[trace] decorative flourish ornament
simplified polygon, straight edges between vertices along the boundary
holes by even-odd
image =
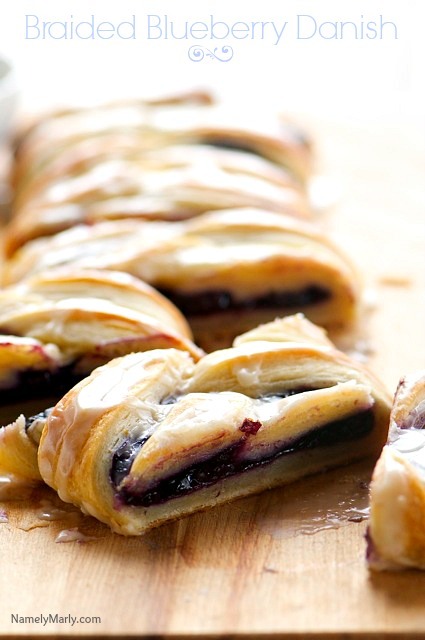
[[[229,46],[224,46],[219,49],[219,47],[215,47],[212,51],[206,47],[203,47],[198,45],[194,45],[188,49],[188,56],[191,61],[196,62],[200,62],[206,58],[223,62],[229,62],[233,57],[233,48]]]

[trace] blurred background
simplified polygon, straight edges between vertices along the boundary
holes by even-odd
[[[374,367],[393,390],[402,372],[425,366],[424,340],[412,349],[412,338],[419,340],[425,323],[425,186],[425,97],[423,68],[425,57],[425,3],[421,0],[262,0],[253,4],[238,0],[59,0],[18,0],[0,3],[0,56],[6,56],[15,69],[15,76],[0,96],[0,130],[6,126],[13,107],[15,90],[19,97],[19,115],[25,119],[25,114],[58,105],[89,103],[132,96],[151,96],[196,88],[207,88],[238,110],[260,109],[266,106],[289,114],[312,132],[317,151],[317,171],[326,180],[313,183],[317,197],[330,206],[321,223],[335,236],[362,271],[368,289],[373,291],[371,307],[375,310],[366,330],[373,338],[373,345],[365,345]],[[147,39],[146,24],[148,15],[160,16],[162,28],[166,17],[175,23],[178,36],[187,22],[210,22],[210,16],[227,24],[261,22],[289,23],[278,45],[270,26],[265,38],[202,40],[165,38]],[[136,39],[79,39],[25,38],[26,14],[40,22],[96,20],[117,24],[136,17]],[[298,14],[312,16],[316,23],[351,21],[359,25],[382,20],[396,24],[397,40],[391,25],[384,30],[382,39],[354,38],[348,29],[341,40],[317,36],[299,40],[295,28]],[[210,48],[232,45],[234,56],[226,63],[206,55],[198,62],[189,60],[189,48],[195,44]],[[331,33],[331,25],[323,28],[323,35]]]
[[[291,112],[325,114],[340,119],[363,119],[380,122],[402,116],[420,118],[424,112],[423,76],[425,13],[423,0],[284,0],[263,0],[253,3],[236,0],[147,0],[16,0],[0,4],[0,53],[8,57],[16,68],[22,108],[32,110],[56,103],[76,103],[96,101],[128,95],[148,95],[194,87],[211,87],[219,95],[247,106],[266,100]],[[273,21],[277,24],[288,21],[288,27],[277,46],[275,36],[269,30],[263,39],[186,40],[158,38],[148,40],[145,28],[148,14],[174,21],[180,35],[185,22],[209,21],[211,13],[217,21],[233,22]],[[40,21],[84,21],[94,15],[96,22],[107,21],[118,23],[136,16],[136,39],[25,39],[25,15],[37,16]],[[356,23],[379,20],[380,15],[397,25],[398,39],[394,39],[391,27],[384,29],[382,39],[353,39],[348,29],[343,39],[325,39],[318,36],[297,40],[296,21],[299,14],[313,16],[318,25],[324,21],[352,21]],[[209,57],[200,62],[192,62],[187,55],[191,44],[220,46],[231,43],[234,57],[226,64]]]

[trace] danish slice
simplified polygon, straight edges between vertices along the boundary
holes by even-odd
[[[18,285],[7,288],[0,292],[0,362],[0,396],[2,403],[1,417],[4,424],[18,414],[16,409],[23,401],[42,398],[43,403],[48,397],[54,403],[71,387],[94,368],[118,355],[155,348],[172,347],[189,351],[196,360],[202,353],[191,341],[191,334],[186,322],[176,308],[152,288],[127,274],[92,270],[52,270],[33,277]]]
[[[388,441],[382,452],[374,471],[370,491],[370,522],[367,536],[368,540],[368,562],[372,569],[391,569],[414,568],[425,569],[425,370],[408,376],[401,380],[395,396],[391,417]]]
[[[73,107],[52,111],[37,115],[29,125],[22,128],[16,137],[16,159],[12,179],[14,187],[24,184],[35,173],[42,173],[49,169],[50,162],[63,152],[65,155],[79,140],[101,138],[111,132],[120,133],[135,132],[135,125],[144,117],[153,109],[160,108],[196,106],[199,108],[213,103],[213,96],[206,92],[195,91],[149,100],[122,100],[91,107]],[[139,139],[139,148],[146,148],[146,143],[141,145]]]
[[[30,175],[48,170],[51,162],[83,140],[105,138],[105,147],[110,134],[127,134],[136,138],[140,153],[150,149],[176,144],[206,144],[222,148],[231,148],[258,155],[288,169],[303,182],[308,177],[311,167],[311,145],[305,133],[294,124],[272,113],[258,112],[247,109],[242,110],[236,106],[210,104],[213,100],[189,100],[182,96],[183,100],[150,102],[135,100],[121,101],[92,107],[60,111],[41,118],[21,137],[17,151],[17,161],[15,169],[14,185],[25,182]],[[110,148],[110,156],[114,156],[114,149]]]
[[[239,337],[234,347],[207,355],[195,365],[188,353],[172,349],[133,354],[117,359],[96,370],[67,394],[50,413],[41,437],[38,458],[41,475],[63,500],[74,503],[121,534],[136,535],[172,519],[244,496],[378,452],[386,436],[389,414],[389,397],[367,370],[335,349],[320,330],[298,316],[277,321]]]
[[[207,350],[221,346],[229,346],[236,335],[280,315],[303,312],[314,322],[336,332],[356,323],[360,285],[356,272],[342,253],[313,227],[289,217],[255,209],[237,209],[203,215],[182,223],[134,222],[120,221],[76,228],[62,233],[51,239],[39,240],[25,246],[4,267],[4,281],[13,282],[32,272],[66,263],[86,267],[121,270],[135,275],[154,286],[172,301],[188,319],[198,343]]]
[[[172,106],[169,101],[154,104],[138,101],[121,102],[100,107],[60,112],[35,124],[21,139],[17,149],[13,180],[14,196],[12,220],[5,233],[4,250],[8,257],[29,240],[53,234],[77,224],[96,219],[134,217],[171,220],[188,218],[208,210],[247,206],[255,206],[308,218],[311,212],[302,188],[310,173],[311,155],[310,143],[298,129],[275,115],[261,113],[261,117],[219,106],[206,105],[204,101],[195,105],[183,98]]]
[[[213,147],[206,145],[169,145],[151,149],[143,149],[143,140],[138,136],[123,132],[118,132],[99,137],[83,139],[56,157],[41,171],[36,171],[17,183],[14,195],[15,208],[21,209],[26,203],[36,199],[45,199],[46,189],[59,182],[83,177],[97,168],[97,172],[89,183],[93,188],[93,179],[100,181],[100,168],[106,165],[112,177],[118,178],[128,162],[131,170],[130,177],[134,176],[136,167],[141,172],[164,174],[173,170],[186,170],[186,177],[199,178],[199,174],[211,175],[216,184],[221,175],[230,178],[233,174],[253,178],[253,185],[259,184],[256,178],[276,187],[297,187],[297,182],[288,171],[272,162],[256,155],[232,149]],[[190,217],[191,209],[189,203],[174,201],[170,198],[170,210],[163,207],[152,207],[152,216]],[[136,205],[129,206],[136,198],[131,196],[111,199],[110,195],[104,202],[105,207],[109,201],[115,205],[115,209],[119,211],[118,203],[121,202],[121,216],[125,214],[126,209],[124,205],[127,199],[130,215],[135,215]],[[93,203],[86,203],[85,212],[94,211]],[[83,184],[77,182],[75,186],[80,188],[80,199],[83,195]],[[149,211],[146,207],[138,214],[148,216]],[[75,195],[76,190],[71,190],[68,184],[68,191]],[[139,185],[143,184],[139,175]],[[104,197],[108,196],[105,188]],[[222,190],[227,187],[223,183]]]
[[[11,390],[17,385],[19,378],[27,372],[31,372],[35,376],[37,371],[46,372],[53,372],[60,366],[62,359],[59,349],[54,344],[44,344],[37,340],[30,338],[20,337],[13,335],[0,335],[0,395],[4,390],[9,395]]]
[[[0,335],[0,425],[6,425],[0,429],[0,472],[13,474],[26,479],[40,479],[36,458],[38,444],[46,408],[54,405],[65,393],[94,368],[120,355],[137,351],[171,347],[188,351],[196,361],[203,353],[190,341],[191,333],[185,320],[169,301],[147,285],[124,273],[69,270],[52,270],[29,279],[17,286],[0,291],[0,331],[11,335]],[[31,415],[39,412],[43,413],[27,420],[22,414]]]
[[[40,482],[42,479],[39,471],[37,459],[37,452],[42,430],[44,427],[50,409],[27,419],[21,414],[12,422],[4,427],[0,428],[0,472],[1,476],[8,476],[12,479],[17,480],[21,483],[27,483]]]
[[[107,352],[115,350],[115,355],[119,353],[120,345],[118,341],[134,341],[134,346],[143,346],[143,342],[150,341],[149,348],[170,346],[181,348],[199,356],[200,352],[190,341],[190,330],[184,318],[172,304],[156,291],[138,279],[127,274],[110,271],[68,269],[51,270],[38,274],[0,292],[0,332],[13,335],[35,338],[46,344],[52,343],[58,346],[65,358],[74,360],[93,353],[102,357]]]
[[[206,211],[247,206],[254,206],[307,219],[311,214],[305,195],[283,170],[266,160],[241,152],[197,146],[168,147],[150,152],[141,157],[132,157],[131,153],[97,158],[91,165],[73,175],[62,175],[46,183],[32,186],[16,192],[13,217],[5,232],[5,252],[9,256],[21,245],[34,238],[51,235],[78,224],[108,219],[131,218],[168,220],[172,221],[194,217]]]

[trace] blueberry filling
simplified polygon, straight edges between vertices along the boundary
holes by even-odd
[[[368,563],[377,565],[379,566],[382,562],[379,554],[376,548],[372,537],[371,532],[370,526],[368,526],[366,530],[365,536],[366,546],[366,559]]]
[[[374,554],[373,542],[371,536],[370,531],[370,527],[368,526],[364,535],[366,543],[366,558],[367,560],[371,560]]]
[[[114,452],[110,474],[110,478],[114,487],[118,487],[120,483],[129,473],[133,462],[138,452],[151,436],[146,434],[137,438],[127,438]],[[277,395],[277,394],[261,397],[262,402],[270,402],[274,401],[278,398],[283,398],[307,391],[312,390],[305,387],[291,390],[286,390]],[[240,427],[241,432],[249,434],[255,434],[261,426],[262,423],[246,418]],[[179,398],[175,396],[167,396],[159,402],[162,405],[171,405],[176,403]]]
[[[29,369],[19,372],[15,380],[13,388],[0,389],[0,403],[3,405],[17,401],[37,399],[43,396],[57,396],[58,400],[73,386],[88,374],[76,374],[74,370],[74,364],[69,366],[64,367],[51,371]]]
[[[240,425],[239,430],[246,434],[251,435],[255,435],[261,427],[262,425],[260,421],[255,421],[251,419],[247,418],[243,421],[243,422],[241,426]]]
[[[202,142],[209,146],[226,149],[241,151],[263,157],[273,162],[267,153],[263,153],[254,145],[247,143],[242,139],[226,137],[227,138],[211,137],[205,136]],[[287,130],[288,134],[290,134],[294,142],[299,144],[307,148],[310,146],[310,142],[306,136],[300,131],[292,128]]]
[[[308,305],[314,305],[329,299],[332,293],[327,289],[314,284],[296,291],[288,291],[272,292],[263,295],[242,300],[236,299],[230,291],[222,290],[211,290],[194,293],[184,293],[172,289],[160,288],[161,293],[171,300],[186,316],[197,316],[232,310],[250,311],[260,309],[302,308]]]
[[[54,408],[52,407],[40,412],[39,413],[28,418],[26,418],[25,423],[25,431],[31,430],[30,429],[36,421],[41,420],[46,420]]]
[[[117,491],[117,499],[121,504],[146,507],[163,503],[169,500],[187,495],[197,490],[208,487],[225,478],[266,465],[283,456],[302,451],[358,440],[371,432],[374,425],[373,411],[369,409],[344,419],[332,422],[319,428],[314,429],[291,441],[283,442],[280,449],[267,457],[256,460],[246,460],[240,455],[247,438],[254,437],[257,429],[257,422],[249,419],[245,420],[241,426],[242,436],[240,441],[206,460],[194,464],[171,477],[161,480],[147,491],[141,492],[125,490]],[[130,470],[131,464],[140,448],[148,438],[144,438],[142,442],[124,443],[114,455],[110,475],[111,481],[115,489]]]
[[[118,486],[129,472],[131,465],[142,446],[146,443],[150,436],[149,435],[145,435],[135,440],[125,440],[114,453],[113,458],[112,467],[110,473],[110,478],[114,486]]]
[[[51,371],[28,369],[18,373],[13,381],[14,387],[0,389],[0,425],[5,425],[15,420],[20,413],[30,413],[35,416],[38,412],[42,412],[48,406],[53,406],[76,384],[88,374],[76,374],[73,368],[74,364]]]
[[[399,429],[404,430],[409,430],[413,429],[418,430],[425,430],[425,411],[420,412],[416,409],[416,410],[412,411],[404,422],[399,425]]]
[[[225,149],[234,150],[242,152],[249,153],[258,156],[267,158],[267,156],[260,153],[256,148],[251,145],[247,144],[242,141],[237,139],[225,138],[214,137],[210,138],[206,137],[206,139],[202,141],[205,145],[221,149]]]
[[[160,403],[162,405],[171,405],[176,403],[177,401],[177,397],[173,396],[166,396],[168,397],[163,398]]]
[[[307,387],[298,387],[295,389],[288,389],[283,391],[278,394],[270,394],[261,396],[261,402],[266,403],[273,402],[279,399],[283,399],[291,396],[310,391],[313,391],[314,389]]]

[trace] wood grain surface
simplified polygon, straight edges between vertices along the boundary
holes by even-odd
[[[309,497],[319,495],[323,509],[319,526],[331,506],[335,490],[348,477],[366,477],[369,469],[358,466],[303,481],[297,486],[278,489],[167,525],[140,538],[125,539],[111,533],[102,525],[72,513],[64,519],[51,522],[39,518],[43,509],[51,511],[53,494],[34,491],[21,503],[3,503],[9,522],[0,525],[0,631],[5,635],[29,635],[64,636],[103,635],[178,638],[263,638],[350,638],[421,637],[425,630],[425,573],[411,571],[372,575],[364,563],[366,522],[353,522],[307,535],[302,532],[302,522],[317,516],[317,506],[309,512]],[[340,193],[334,208],[320,219],[361,268],[368,291],[369,308],[357,339],[357,349],[368,353],[371,366],[393,392],[400,375],[425,365],[425,252],[423,131],[411,122],[393,126],[328,121],[311,118],[307,122],[317,140],[318,154],[321,160],[318,170],[329,178]],[[56,615],[99,616],[102,623],[77,623],[19,624],[12,622],[11,614],[22,616]],[[61,529],[75,526],[95,540],[60,544],[54,542]]]

